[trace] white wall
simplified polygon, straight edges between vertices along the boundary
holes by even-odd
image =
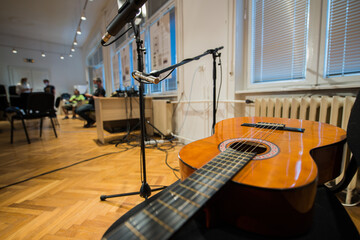
[[[34,40],[0,35],[0,84],[6,85],[6,89],[11,84],[10,80],[9,67],[13,66],[18,67],[37,69],[47,69],[50,73],[50,83],[56,87],[56,95],[66,92],[73,93],[73,86],[79,84],[86,84],[84,66],[82,60],[82,53],[81,49],[77,48],[71,59],[66,54],[64,60],[60,60],[60,54],[51,53],[49,52],[65,53],[69,53],[70,46],[64,46],[57,44],[48,43],[36,41]],[[24,62],[24,58],[30,58],[35,60],[35,63],[28,63]],[[12,51],[12,46],[17,47],[18,53],[13,55]],[[41,57],[41,53],[38,49],[44,50],[46,54],[45,58]]]
[[[223,81],[220,95],[220,99],[233,100],[235,95],[234,73],[234,32],[235,24],[234,20],[235,8],[235,3],[231,0],[226,1],[210,0],[178,0],[176,4],[177,47],[178,61],[201,54],[207,50],[219,47],[224,45],[224,49],[220,51],[223,67]],[[212,75],[212,56],[208,55],[197,61],[189,63],[182,67],[179,71],[178,100],[183,93],[182,100],[210,100],[210,103],[194,103],[189,106],[187,103],[181,104],[177,107],[176,129],[177,133],[181,136],[195,140],[206,137],[211,135],[212,117],[212,88],[213,84]],[[217,121],[234,116],[234,108],[233,104],[226,103],[220,104],[218,110]],[[217,67],[217,91],[218,93],[220,82],[220,71]]]
[[[223,79],[220,96],[220,100],[235,100],[234,67],[235,45],[235,0],[228,0],[224,1],[214,0],[174,0],[176,15],[176,28],[177,60],[179,63],[183,59],[203,54],[206,50],[224,46],[224,48],[221,52],[221,56],[223,67],[222,79]],[[212,56],[208,55],[197,61],[194,61],[178,69],[178,99],[185,100],[209,100],[209,103],[203,104],[191,104],[191,105],[180,103],[176,112],[176,127],[175,132],[180,135],[192,139],[200,139],[211,135],[212,115]],[[98,19],[97,23],[83,47],[83,62],[85,63],[87,56],[98,43],[102,35],[105,31],[107,24],[113,17],[116,13],[114,5],[114,1],[109,1],[102,11]],[[109,97],[111,86],[111,51],[114,51],[114,46],[103,48],[104,65],[106,89]],[[228,103],[220,103],[217,116],[217,121],[234,116],[234,104]],[[220,85],[220,71],[217,67],[217,93]],[[193,81],[193,89],[190,89]]]

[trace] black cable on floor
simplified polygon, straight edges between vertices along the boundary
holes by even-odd
[[[45,175],[59,171],[82,163],[96,159],[100,157],[101,157],[117,153],[121,153],[126,151],[129,149],[124,149],[126,150],[120,151],[112,152],[99,155],[88,159],[82,160],[78,162],[72,164],[59,168],[43,173],[36,175],[20,181],[13,183],[0,187],[0,190],[25,182]]]

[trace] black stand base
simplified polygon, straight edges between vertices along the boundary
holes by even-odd
[[[151,192],[158,191],[162,190],[166,188],[166,186],[161,187],[153,189],[152,190],[148,184],[143,182],[142,184],[139,192],[130,192],[121,194],[107,195],[101,195],[100,198],[101,201],[105,201],[108,198],[122,197],[125,196],[139,195],[144,198],[147,199],[151,196]]]

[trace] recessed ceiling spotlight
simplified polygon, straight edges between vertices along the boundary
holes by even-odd
[[[78,44],[77,40],[75,39],[73,43],[76,47]]]
[[[85,21],[86,20],[85,11],[82,11],[81,20]]]
[[[14,47],[12,50],[12,53],[16,54],[17,52],[17,51]]]
[[[69,57],[73,57],[73,55],[71,54],[69,54]]]
[[[42,57],[46,57],[46,55],[43,51],[41,54]]]
[[[60,58],[62,61],[64,58],[64,56],[61,55]]]
[[[75,52],[75,48],[73,46],[71,49],[72,52]]]
[[[81,32],[80,25],[77,30],[77,34],[80,35],[81,35]]]

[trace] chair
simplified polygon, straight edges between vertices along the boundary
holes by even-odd
[[[29,93],[27,100],[27,106],[25,110],[13,109],[16,114],[11,117],[11,143],[13,143],[13,137],[14,123],[13,125],[14,120],[21,120],[26,136],[27,140],[29,144],[31,143],[29,138],[24,120],[31,119],[40,119],[40,137],[42,136],[42,132],[43,118],[45,117],[49,117],[54,131],[55,137],[57,137],[56,131],[52,117],[54,116],[54,95],[47,93],[40,92],[38,93]]]
[[[0,111],[4,113],[6,108],[10,107],[9,106],[8,100],[7,97],[6,90],[4,85],[0,85]],[[3,117],[3,113],[0,117],[1,118]]]
[[[345,171],[343,180],[331,189],[323,185],[318,187],[314,207],[313,223],[311,229],[303,235],[289,238],[282,237],[283,240],[288,239],[304,240],[315,239],[360,239],[359,232],[344,208],[337,198],[334,193],[339,192],[346,188],[354,176],[360,165],[360,91],[355,101],[349,120],[347,132],[347,139],[349,147],[353,155]],[[274,237],[262,236],[244,231],[228,225],[215,227],[210,229],[206,228],[203,214],[198,214],[173,236],[171,239],[247,239],[251,240],[270,239],[280,239]],[[103,239],[113,239],[112,237],[116,232],[118,227],[133,215],[161,196],[162,191],[151,198],[138,205],[116,221],[103,235]],[[174,188],[179,182],[178,181],[167,188]]]

